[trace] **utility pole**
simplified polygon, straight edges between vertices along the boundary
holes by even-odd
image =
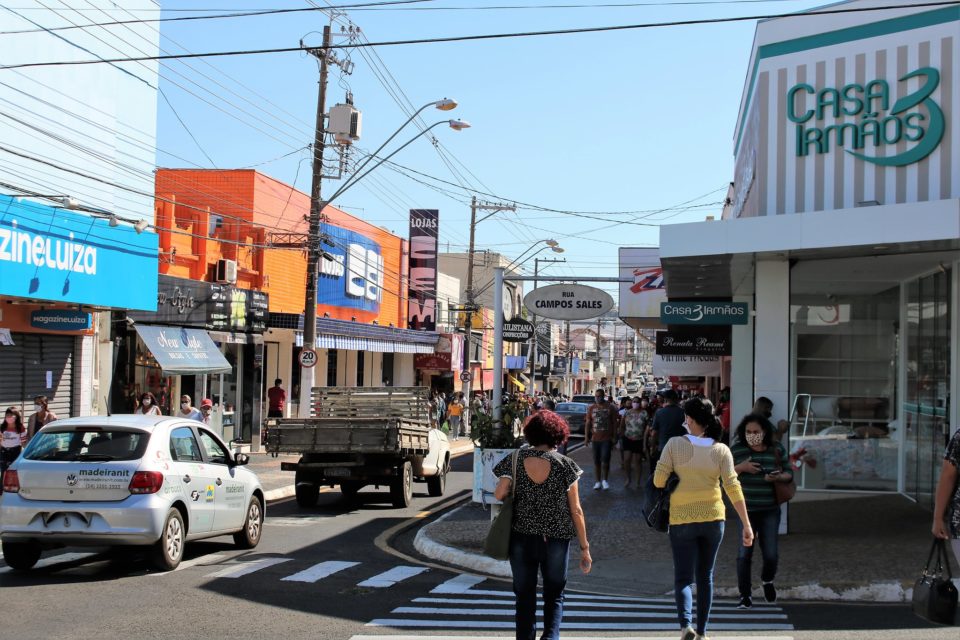
[[[323,173],[323,159],[325,148],[325,115],[326,91],[328,79],[329,49],[331,42],[331,29],[328,24],[323,30],[323,43],[320,49],[310,49],[309,53],[320,60],[320,72],[313,156],[311,198],[307,240],[307,271],[304,307],[303,347],[312,349],[316,348],[316,330],[318,269],[320,257],[320,229],[323,205],[321,198],[321,184]],[[299,417],[305,418],[310,416],[311,406],[311,391],[315,384],[315,367],[301,366],[300,377]]]
[[[479,202],[474,195],[471,200],[471,215],[469,237],[466,294],[467,298],[463,364],[461,370],[471,374],[468,380],[464,382],[466,405],[465,414],[467,418],[465,428],[469,428],[470,416],[470,406],[472,398],[472,375],[471,352],[473,313],[478,310],[475,303],[473,282],[474,274],[475,240],[476,225],[480,222],[500,211],[516,211],[515,206],[496,203]],[[492,213],[477,221],[477,210],[488,211]]]
[[[533,312],[531,317],[534,330],[530,352],[530,380],[533,393],[536,393],[536,363],[538,351],[538,342],[539,334],[537,330],[537,316]],[[551,263],[566,262],[565,258],[554,259],[548,258],[534,258],[535,266],[534,273],[535,279],[538,275],[539,271],[539,262]],[[533,289],[536,290],[538,286],[538,280],[534,279]]]

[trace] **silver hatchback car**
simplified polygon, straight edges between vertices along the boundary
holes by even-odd
[[[172,570],[180,564],[186,541],[231,534],[239,548],[254,548],[260,540],[265,512],[264,492],[255,473],[242,467],[250,461],[245,454],[232,454],[220,439],[200,422],[161,416],[118,415],[63,419],[49,424],[36,435],[4,476],[0,510],[0,538],[5,562],[14,569],[27,570],[36,564],[44,548],[59,546],[95,546],[128,545],[150,546],[153,565],[162,570]]]

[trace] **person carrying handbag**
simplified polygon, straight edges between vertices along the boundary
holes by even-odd
[[[761,577],[764,599],[771,604],[777,601],[777,593],[774,583],[779,563],[778,540],[781,517],[780,498],[777,491],[778,485],[786,488],[794,480],[790,466],[782,463],[789,458],[782,444],[775,441],[775,428],[769,420],[760,414],[750,413],[741,420],[735,431],[736,443],[730,448],[746,503],[749,520],[757,538],[763,558]],[[754,546],[741,546],[737,557],[737,571],[740,599],[738,608],[747,609],[752,607],[752,591],[751,568]]]
[[[960,464],[960,429],[953,434],[946,448],[936,491],[932,531],[934,537],[943,540],[951,540],[953,552],[960,565],[960,483],[958,483]]]
[[[513,518],[510,537],[509,556],[516,598],[515,621],[517,640],[536,640],[537,573],[543,577],[543,640],[558,640],[563,609],[570,541],[576,536],[581,549],[580,568],[586,574],[590,572],[592,565],[583,510],[579,500],[578,483],[582,470],[573,460],[557,453],[555,449],[569,438],[569,427],[564,419],[552,411],[542,410],[530,415],[522,430],[529,447],[521,449],[513,456],[508,456],[495,466],[493,473],[499,479],[494,494],[499,501],[513,495]]]

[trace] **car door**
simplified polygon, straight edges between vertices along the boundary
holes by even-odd
[[[215,488],[213,531],[233,531],[242,527],[246,511],[246,487],[236,466],[230,465],[231,457],[225,445],[208,430],[201,427],[198,431],[206,466],[212,477]]]
[[[179,482],[184,488],[183,492],[189,511],[189,534],[205,534],[212,530],[215,510],[216,487],[213,478],[209,473],[209,465],[205,464],[197,436],[192,426],[182,425],[171,429],[169,447],[171,460],[172,482]]]

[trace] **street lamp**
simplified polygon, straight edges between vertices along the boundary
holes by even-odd
[[[305,297],[303,336],[304,347],[315,348],[316,338],[317,277],[318,264],[321,253],[320,245],[319,221],[324,207],[360,181],[367,175],[417,139],[436,127],[445,123],[457,132],[469,128],[470,124],[461,120],[446,120],[437,122],[424,129],[408,141],[365,171],[366,166],[411,122],[426,109],[433,107],[445,112],[452,110],[458,106],[457,100],[446,98],[425,104],[413,114],[382,144],[359,165],[352,178],[344,182],[331,197],[324,200],[320,200],[320,172],[322,161],[323,137],[323,115],[325,75],[321,84],[321,96],[318,100],[318,133],[314,150],[314,182],[311,195],[311,221],[308,236],[308,270]],[[301,418],[310,417],[311,392],[315,379],[314,368],[301,365],[301,383],[299,403],[299,413]]]

